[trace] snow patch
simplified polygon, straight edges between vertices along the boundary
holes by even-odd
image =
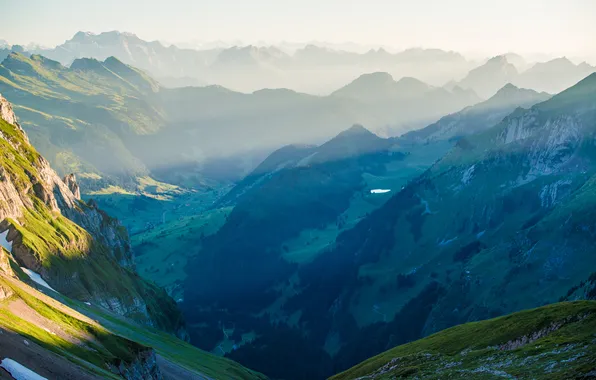
[[[31,280],[38,284],[55,292],[57,292],[37,273],[27,268],[23,267],[20,268],[31,278]]]
[[[12,250],[12,242],[10,242],[7,240],[8,230],[4,231],[5,232],[0,233],[0,246],[4,247],[8,252],[11,252]]]
[[[380,194],[387,193],[391,191],[390,189],[373,189],[369,191],[371,192],[369,193],[374,194]]]
[[[8,358],[6,358],[0,362],[0,367],[4,368],[14,379],[19,380],[48,380],[48,379],[39,375],[35,372],[31,370],[17,362]]]

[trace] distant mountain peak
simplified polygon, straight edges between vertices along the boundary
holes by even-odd
[[[91,37],[95,36],[95,34],[91,32],[87,32],[79,31],[71,38],[71,41],[83,41],[88,39]]]
[[[359,124],[355,124],[348,129],[340,133],[336,136],[319,147],[315,161],[322,162],[333,160],[346,158],[381,151],[387,148],[389,140],[383,139]]]
[[[374,72],[372,73],[366,73],[359,76],[356,80],[359,80],[363,81],[367,80],[384,81],[389,81],[393,82],[395,80],[394,79],[391,74],[390,74],[386,72]]]
[[[496,65],[494,64],[502,65],[506,65],[510,63],[505,55],[499,55],[489,59],[487,62],[487,64]]]
[[[513,91],[519,90],[519,87],[516,86],[509,82],[510,83],[505,84],[497,93],[497,94],[501,93],[505,93]]]
[[[419,86],[421,85],[425,87],[429,87],[429,85],[422,81],[416,78],[412,77],[401,77],[396,83],[401,86],[413,86],[411,85]]]
[[[102,62],[94,58],[80,58],[74,60],[71,65],[69,69],[75,70],[79,70],[83,71],[92,70],[104,69]]]
[[[513,104],[518,104],[523,105],[527,103],[534,103],[548,99],[550,95],[532,90],[518,87],[510,83],[507,83],[490,98],[483,103],[485,107],[495,107],[499,108],[504,107],[509,107]]]
[[[351,127],[337,135],[340,136],[357,136],[368,135],[377,136],[362,125],[360,124],[355,124],[351,126]]]

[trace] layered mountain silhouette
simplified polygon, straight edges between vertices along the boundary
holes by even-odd
[[[472,89],[485,98],[491,97],[496,91],[507,83],[511,83],[522,88],[532,89],[539,92],[557,93],[573,85],[591,73],[595,72],[596,68],[584,62],[578,65],[573,63],[565,57],[559,58],[546,62],[535,64],[525,70],[519,70],[527,65],[524,61],[520,61],[519,57],[508,54],[491,58],[484,64],[470,71],[467,76],[458,83],[461,87]],[[517,62],[517,67],[511,62]]]
[[[203,173],[209,168],[211,160],[234,157],[240,163],[253,152],[269,152],[287,143],[320,143],[357,121],[374,128],[389,126],[395,130],[421,125],[475,102],[476,98],[466,93],[455,93],[432,87],[413,79],[404,79],[394,84],[395,89],[388,92],[373,81],[369,86],[370,91],[386,97],[383,103],[371,103],[368,99],[337,96],[318,97],[284,89],[262,90],[249,94],[239,93],[217,86],[164,89],[147,74],[110,56],[103,61],[90,58],[75,59],[69,67],[39,55],[27,56],[13,52],[0,64],[0,91],[16,99],[15,106],[21,110],[23,124],[41,151],[48,156],[60,173],[66,174],[74,167],[83,179],[83,187],[97,189],[114,184],[134,189],[136,178],[151,175],[167,181],[184,182],[189,179],[200,187],[210,181]],[[236,178],[244,173],[220,173],[221,177]],[[424,94],[417,89],[429,88]]]
[[[407,133],[401,137],[403,140],[410,141],[424,142],[427,143],[433,141],[457,138],[474,134],[480,132],[489,128],[496,124],[518,107],[525,108],[529,108],[535,104],[549,99],[550,95],[546,93],[541,93],[531,90],[518,88],[511,84],[507,84],[489,99],[483,102],[467,107],[459,112],[445,116],[438,121],[424,128]]]
[[[174,46],[166,46],[157,41],[145,41],[131,33],[111,31],[97,34],[86,32],[78,32],[70,39],[52,49],[14,46],[0,47],[0,61],[12,51],[30,54],[40,54],[68,66],[77,58],[94,58],[100,61],[113,56],[125,63],[145,71],[168,87],[183,87],[191,83],[212,84],[221,85],[239,91],[250,92],[263,88],[276,88],[283,87],[309,93],[326,94],[355,77],[365,72],[376,70],[390,71],[396,76],[414,76],[437,84],[465,74],[473,65],[458,53],[436,49],[410,49],[394,54],[382,49],[362,54],[334,49],[311,44],[297,49],[292,55],[277,47],[236,46],[224,48],[215,47],[202,50],[185,49]],[[441,64],[441,72],[432,69]],[[180,81],[181,78],[190,78],[190,82]]]

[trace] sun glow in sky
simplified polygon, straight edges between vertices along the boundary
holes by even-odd
[[[115,30],[133,32],[143,39],[174,42],[205,41],[238,41],[244,43],[262,43],[323,41],[336,43],[349,41],[361,44],[383,45],[400,49],[411,47],[429,47],[455,50],[463,52],[501,53],[510,51],[588,57],[596,57],[596,21],[596,0],[451,0],[369,0],[365,1],[335,0],[172,0],[165,1],[119,0],[88,1],[74,0],[39,0],[17,1],[1,0],[3,10],[3,20],[0,26],[0,38],[14,44],[38,43],[48,46],[57,45],[72,37],[78,30],[96,32]]]

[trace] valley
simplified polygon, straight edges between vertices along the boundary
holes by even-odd
[[[591,6],[540,4],[543,14],[525,4],[494,4],[489,17],[468,4],[469,19],[458,7],[434,3],[423,11],[418,3],[375,6],[356,4],[281,7],[273,4],[230,5],[225,18],[215,3],[203,9],[190,1],[173,13],[175,0],[157,5],[123,3],[107,18],[111,0],[98,6],[54,4],[56,9],[40,4],[25,12],[20,4],[8,4],[7,11],[21,9],[20,23],[9,17],[11,44],[0,39],[0,379],[254,380],[433,379],[588,379],[596,376],[596,222],[596,68],[588,42],[578,31]],[[248,40],[173,43],[142,36],[175,36],[190,29],[201,38],[208,29],[219,35],[243,30]],[[40,34],[41,15],[28,19],[38,7],[66,24]],[[281,40],[302,18],[311,20],[300,27],[305,43]],[[21,23],[52,44],[17,44],[27,33]],[[367,39],[382,29],[392,33],[393,46]],[[144,34],[104,30],[111,25],[138,26]],[[252,38],[266,29],[277,30],[279,41]],[[355,28],[363,42],[337,42]],[[72,32],[84,25],[103,25],[100,32]],[[511,15],[514,5],[518,15],[532,14],[524,23]],[[151,28],[143,27],[141,13],[154,21]],[[334,43],[309,37],[333,34]],[[414,42],[428,38],[442,48]],[[66,20],[67,8],[82,21]]]

